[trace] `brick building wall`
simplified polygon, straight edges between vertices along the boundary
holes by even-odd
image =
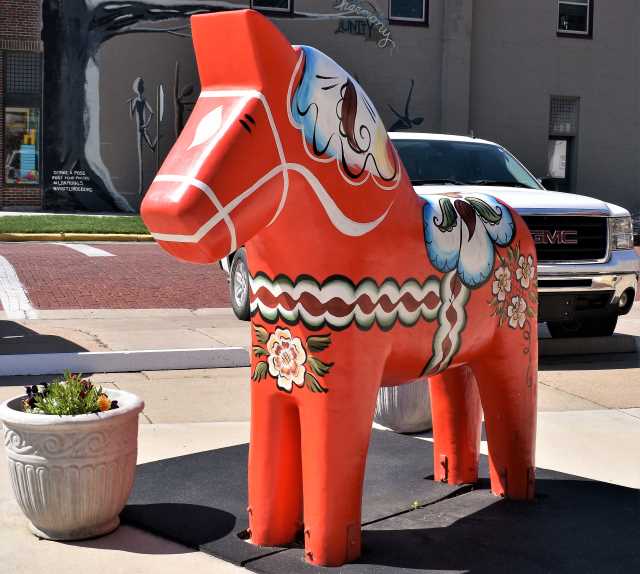
[[[7,104],[5,85],[7,54],[14,52],[42,53],[42,45],[40,37],[41,25],[41,0],[1,0],[0,5],[0,167],[0,209],[25,208],[40,209],[42,205],[42,191],[40,187],[35,185],[19,185],[11,184],[6,181],[5,164],[6,160],[5,139],[5,108]]]

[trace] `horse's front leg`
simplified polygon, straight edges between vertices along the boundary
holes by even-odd
[[[302,527],[302,479],[299,418],[297,405],[291,396],[277,391],[265,380],[258,382],[252,381],[251,435],[249,457],[249,532],[252,543],[264,546],[281,546],[292,542]]]
[[[380,384],[382,367],[376,368],[367,363],[366,368],[342,369],[335,368],[331,375],[329,390],[326,394],[309,393],[301,399],[302,454],[304,503],[304,533],[306,561],[316,565],[337,566],[356,559],[361,553],[361,511],[362,493],[365,465],[377,395]]]

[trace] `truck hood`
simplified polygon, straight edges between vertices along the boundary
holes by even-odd
[[[539,190],[508,187],[459,185],[425,185],[413,187],[419,196],[427,196],[433,194],[443,194],[459,192],[465,194],[488,194],[497,198],[513,208],[522,215],[586,215],[619,216],[629,215],[628,211],[618,206],[590,197],[574,194],[544,190]]]

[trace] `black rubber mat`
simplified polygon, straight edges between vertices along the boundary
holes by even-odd
[[[248,444],[236,446],[163,460],[138,466],[133,491],[121,516],[123,521],[161,536],[239,564],[273,552],[276,548],[256,547],[240,539],[237,534],[247,528],[247,466]],[[363,524],[408,510],[414,502],[428,504],[451,495],[461,489],[431,480],[433,471],[431,443],[389,432],[373,431],[367,462],[363,503]]]
[[[537,471],[536,500],[529,503],[515,503],[491,496],[486,478],[472,492],[467,488],[452,488],[425,478],[432,475],[432,446],[429,442],[384,431],[374,431],[368,459],[363,506],[363,554],[358,562],[341,567],[335,572],[383,574],[395,572],[420,573],[466,572],[479,573],[594,573],[640,572],[640,491],[542,470]],[[324,569],[306,565],[301,548],[257,548],[243,541],[236,534],[246,528],[246,467],[247,445],[232,447],[145,464],[139,467],[133,492],[122,516],[123,521],[261,573],[319,572]],[[480,473],[486,477],[487,465],[483,456]],[[413,501],[418,501],[425,506],[411,511]]]

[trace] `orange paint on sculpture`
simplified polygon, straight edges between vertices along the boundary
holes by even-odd
[[[489,195],[441,195],[425,201],[417,197],[371,101],[353,78],[328,57],[309,47],[292,47],[268,20],[252,10],[192,17],[192,27],[202,91],[191,117],[144,199],[141,216],[161,246],[179,258],[200,263],[213,263],[245,244],[251,275],[252,349],[252,422],[249,468],[250,541],[263,545],[287,544],[304,527],[306,560],[315,564],[338,565],[359,556],[362,482],[377,392],[381,385],[398,385],[429,374],[431,383],[437,479],[453,483],[476,481],[482,404],[489,445],[493,492],[522,500],[533,496],[537,359],[535,247],[523,220]]]

